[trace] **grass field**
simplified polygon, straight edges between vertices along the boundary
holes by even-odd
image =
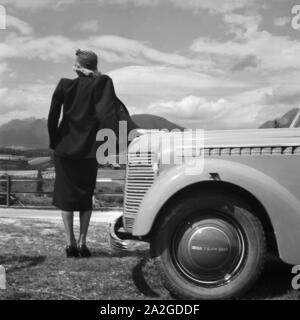
[[[64,237],[62,223],[58,222],[34,219],[24,219],[0,218],[0,262],[7,270],[7,290],[0,290],[0,299],[148,299],[173,299],[163,286],[160,277],[154,264],[148,257],[148,245],[143,243],[135,244],[129,252],[115,253],[110,250],[107,240],[107,225],[93,222],[90,227],[90,238],[89,245],[93,254],[91,259],[66,259],[64,252]],[[291,267],[270,258],[260,279],[256,285],[245,298],[252,299],[300,299],[300,293],[291,289]]]

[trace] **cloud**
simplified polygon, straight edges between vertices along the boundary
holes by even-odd
[[[8,70],[8,67],[7,63],[0,63],[0,77],[1,79],[1,74],[2,74],[6,71]]]
[[[139,7],[142,6],[157,6],[161,4],[162,3],[161,0],[96,0],[98,4],[102,6],[107,5],[121,5],[125,6],[130,5]]]
[[[165,101],[153,103],[148,106],[146,112],[153,114],[157,114],[173,118],[179,118],[175,115],[180,115],[180,121],[189,120],[194,120],[196,119],[201,120],[209,118],[212,122],[215,116],[222,110],[223,106],[227,101],[223,99],[220,99],[214,102],[210,101],[202,97],[192,96],[185,97],[178,101]]]
[[[274,35],[265,30],[260,31],[259,28],[261,17],[256,15],[254,16],[246,16],[234,14],[226,14],[223,19],[227,24],[228,30],[233,37],[226,41],[221,41],[203,37],[196,39],[191,46],[191,50],[200,54],[208,54],[218,58],[222,63],[222,58],[226,57],[226,64],[236,64],[237,59],[243,60],[250,56],[254,57],[258,60],[261,74],[264,70],[276,72],[281,72],[288,69],[300,68],[300,61],[298,57],[300,56],[300,42],[292,39],[287,36],[280,36]],[[224,64],[220,63],[219,68],[224,68]]]
[[[145,6],[148,7],[152,7],[164,5],[171,5],[177,8],[185,10],[189,10],[196,11],[200,9],[206,9],[212,12],[219,13],[232,12],[240,9],[247,8],[251,7],[256,0],[185,0],[186,1],[178,0],[96,0],[97,3],[102,6],[106,5],[113,5],[132,6],[141,7]],[[2,0],[0,3],[8,7],[13,7],[19,9],[27,9],[34,10],[48,8],[52,8],[57,9],[63,6],[75,4],[75,0],[6,0]]]
[[[131,66],[114,70],[108,74],[113,78],[117,94],[126,104],[132,114],[137,113],[151,113],[165,116],[170,119],[174,118],[183,119],[189,123],[197,119],[199,125],[204,118],[206,122],[212,121],[213,117],[219,114],[224,101],[228,98],[221,99],[216,97],[216,93],[220,95],[232,89],[234,92],[238,86],[243,91],[243,83],[238,83],[226,81],[204,74],[182,69],[168,67],[150,66]],[[51,96],[54,89],[54,84],[50,85],[34,83],[30,83],[11,88],[3,87],[0,93],[0,102],[1,123],[8,119],[29,117],[33,115],[37,117],[46,117],[48,112]],[[5,70],[4,64],[2,69]]]
[[[108,74],[113,78],[117,93],[122,100],[126,97],[125,102],[133,101],[135,103],[126,103],[131,113],[147,113],[165,117],[189,128],[221,129],[238,128],[256,128],[266,121],[278,116],[291,109],[293,105],[297,105],[300,98],[297,86],[287,88],[270,86],[252,90],[245,90],[240,93],[223,96],[219,88],[225,85],[224,93],[228,92],[230,88],[236,86],[235,82],[226,83],[219,79],[186,70],[163,67],[131,66],[112,71]],[[52,92],[55,85],[35,84],[30,84],[12,89],[3,87],[0,91],[0,100],[1,124],[12,118],[23,118],[32,116],[33,114],[37,117],[46,117],[48,112]],[[131,96],[133,100],[126,100]],[[139,105],[138,101],[144,102]]]
[[[125,60],[134,61],[134,58],[142,59],[143,61],[145,59],[155,62],[171,65],[181,66],[184,67],[191,66],[194,62],[190,59],[175,53],[165,53],[152,48],[138,41],[116,36],[107,35],[99,37],[91,38],[88,42],[98,48],[103,50],[112,51],[121,55]]]
[[[0,62],[0,85],[2,88],[3,90],[4,85],[3,83],[6,78],[7,80],[7,74],[10,70],[7,63],[3,62]],[[1,102],[1,98],[0,100]]]
[[[91,20],[84,22],[79,26],[79,30],[84,31],[91,31],[95,32],[99,31],[100,27],[99,21],[95,19],[91,19]]]
[[[2,88],[0,92],[1,110],[1,115],[8,113],[12,111],[16,111],[27,110],[32,112],[34,107],[40,107],[46,103],[50,103],[51,93],[50,95],[49,87],[53,87],[48,85],[41,85],[33,84],[31,85],[27,85],[22,88],[17,88],[13,89],[9,88]]]
[[[157,101],[149,103],[143,107],[139,106],[129,110],[132,113],[146,113],[153,114],[165,117],[189,128],[221,129],[236,128],[253,128],[257,127],[265,121],[282,114],[289,109],[284,105],[279,105],[274,111],[274,107],[264,105],[267,96],[272,94],[272,88],[264,88],[262,89],[254,90],[224,98],[210,99],[200,96],[192,95],[188,95],[177,100],[163,100],[156,97]],[[48,112],[52,92],[54,89],[54,85],[30,84],[20,88],[13,89],[5,88],[0,88],[0,108],[1,116],[0,125],[14,118],[26,118],[33,115],[38,118],[46,117]]]
[[[0,89],[0,111],[1,115],[0,124],[2,124],[13,118],[24,118],[33,116],[40,118],[47,116],[49,109],[51,98],[52,93],[54,89],[54,85],[46,85],[42,84],[30,83],[31,84],[26,84],[19,87],[13,88],[4,87]]]
[[[24,110],[25,106],[24,101],[24,95],[23,95],[21,90],[10,90],[7,88],[2,88],[1,87],[0,92],[1,108],[0,106],[1,114],[2,116],[6,114],[16,110],[21,111],[19,110]]]
[[[152,66],[130,66],[111,71],[109,74],[113,79],[118,93],[122,95],[143,96],[149,96],[155,100],[162,97],[174,97],[179,98],[187,95],[196,94],[206,96],[214,96],[231,90],[245,90],[245,83],[241,81],[237,82],[214,77],[203,73],[196,72],[189,70],[170,67]]]
[[[278,17],[280,18],[276,18],[274,21],[274,25],[280,27],[287,25],[287,24],[291,23],[291,17]]]
[[[295,85],[291,84],[286,85],[280,84],[282,85],[275,86],[270,94],[266,95],[265,99],[265,103],[268,105],[276,106],[277,105],[289,105],[290,107],[294,106],[298,106],[299,108],[300,102],[300,93],[299,86],[294,84]]]
[[[228,25],[230,33],[232,33],[235,37],[235,39],[245,39],[256,33],[260,24],[262,19],[260,15],[256,14],[257,15],[248,15],[242,14],[228,13],[223,16],[224,22]]]
[[[13,28],[17,30],[22,34],[25,35],[29,35],[33,33],[33,29],[30,25],[30,24],[16,17],[9,15],[7,15],[6,18],[6,26],[8,30],[11,28]]]
[[[62,36],[49,36],[41,38],[37,38],[29,36],[24,37],[11,34],[10,33],[0,45],[0,57],[5,58],[24,58],[26,59],[39,58],[42,60],[51,60],[55,62],[64,61],[67,56],[71,56],[74,52],[75,48],[71,41]]]
[[[147,113],[165,117],[189,128],[223,129],[234,128],[256,128],[271,117],[287,110],[291,106],[278,103],[276,110],[266,102],[274,92],[273,85],[249,90],[246,83],[237,83],[232,80],[212,77],[208,75],[186,70],[164,67],[136,66],[118,69],[109,73],[114,81],[117,93],[129,108],[131,113]]]
[[[89,48],[99,53],[100,57],[108,62],[140,64],[154,63],[185,68],[194,68],[198,70],[212,68],[212,62],[208,59],[193,59],[174,53],[168,53],[157,50],[145,44],[135,40],[111,35],[95,36],[82,39],[78,39],[74,40],[60,35],[47,36],[42,38],[38,38],[26,36],[17,36],[10,33],[0,45],[0,58],[10,58],[14,57],[19,58],[38,58],[45,61],[62,62],[69,58],[73,57],[76,49],[81,48]]]
[[[165,4],[173,5],[174,7],[186,10],[192,10],[207,9],[213,12],[232,12],[238,9],[244,8],[248,8],[256,0],[225,0],[227,1],[221,0],[184,0],[186,1],[178,0],[97,0],[99,5],[123,5],[146,6],[150,6],[167,5]]]
[[[179,100],[167,101],[159,101],[148,105],[143,112],[163,116],[176,122],[188,128],[222,129],[247,128],[256,128],[269,119],[270,108],[264,106],[264,100],[267,94],[271,94],[273,88],[268,87],[260,89],[248,91],[225,98],[219,98],[214,100],[192,95]],[[280,108],[279,113],[285,108]]]
[[[232,65],[234,66],[230,69],[235,72],[236,71],[241,71],[246,69],[249,68],[253,67],[253,68],[257,67],[259,63],[258,60],[255,55],[246,55],[248,56],[242,57],[236,64]]]
[[[38,0],[1,0],[1,4],[8,8],[13,7],[19,9],[28,9],[33,10],[52,7],[50,8],[58,8],[62,6],[63,5],[67,5],[71,4],[75,2],[75,0],[42,0],[44,1]]]
[[[239,85],[242,90],[243,83],[227,82],[208,75],[179,68],[158,66],[131,66],[113,70],[109,74],[113,79],[118,96],[125,101],[131,113],[156,112],[155,105],[150,108],[146,108],[155,101],[162,101],[162,99],[177,99],[180,101],[183,97],[197,94],[205,96],[214,96],[216,92],[220,93],[225,92],[232,87],[234,91]],[[51,96],[54,89],[54,84],[52,85],[34,83],[26,84],[22,83],[21,85],[10,88],[4,86],[0,93],[0,102],[1,123],[10,118],[22,118],[34,115],[37,117],[46,117],[48,112]],[[0,70],[6,71],[8,66],[5,64],[0,64]],[[189,119],[188,113],[184,118]],[[185,108],[183,103],[182,108]]]
[[[214,12],[221,12],[223,13],[228,12],[232,12],[238,9],[246,8],[252,5],[255,2],[252,0],[225,0],[227,1],[221,0],[187,0],[183,1],[179,0],[169,0],[174,6],[179,7],[183,9],[206,9],[210,10]]]

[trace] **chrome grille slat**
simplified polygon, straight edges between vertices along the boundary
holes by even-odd
[[[126,211],[130,211],[134,213],[136,212],[134,211],[138,208],[136,207],[139,207],[139,204],[134,205],[130,204],[132,205],[127,205],[126,209],[128,210]]]
[[[134,196],[130,195],[132,196],[127,196],[128,199],[137,199],[139,197],[143,197],[144,196],[144,192],[142,193],[143,192],[139,192],[141,193]]]
[[[128,153],[128,162],[126,172],[125,196],[124,199],[124,212],[123,219],[124,227],[128,232],[132,231],[133,226],[135,217],[139,209],[141,203],[146,193],[152,185],[154,181],[155,177],[155,173],[152,166],[153,162],[154,154],[150,152],[146,152],[142,153]]]

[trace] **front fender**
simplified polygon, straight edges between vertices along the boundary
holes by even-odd
[[[261,202],[268,214],[274,229],[278,246],[280,257],[286,262],[292,264],[300,264],[300,251],[297,245],[300,241],[300,203],[296,197],[274,179],[260,171],[249,166],[226,160],[218,159],[206,159],[204,165],[204,170],[199,175],[186,175],[185,165],[177,166],[164,170],[147,192],[140,206],[133,228],[133,236],[144,236],[149,233],[156,217],[160,210],[170,197],[179,191],[190,185],[201,182],[208,181],[212,181],[211,173],[218,173],[221,180],[238,186],[248,191]]]

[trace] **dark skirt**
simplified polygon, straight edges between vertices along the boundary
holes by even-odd
[[[66,211],[83,211],[92,210],[93,204],[93,195],[96,184],[98,165],[96,159],[83,159],[67,158],[55,156],[54,159],[56,178],[55,178],[53,198],[53,205],[57,207],[58,209]]]

